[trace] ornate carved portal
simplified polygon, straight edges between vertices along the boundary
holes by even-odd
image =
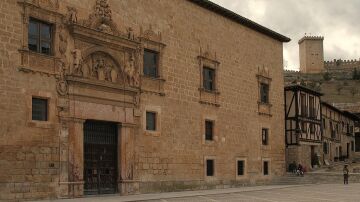
[[[59,81],[65,78],[64,83],[59,82],[58,90],[59,94],[67,94],[70,104],[68,117],[85,121],[92,120],[105,121],[118,124],[119,133],[117,147],[105,147],[91,143],[88,133],[99,129],[97,124],[93,124],[93,130],[82,131],[75,122],[76,128],[68,133],[70,137],[82,137],[69,142],[76,154],[71,161],[74,166],[74,170],[69,170],[69,176],[73,175],[74,187],[72,192],[74,196],[80,196],[86,194],[113,193],[119,191],[126,194],[129,190],[137,190],[128,184],[134,183],[134,145],[133,141],[134,129],[128,126],[136,126],[133,116],[133,110],[139,106],[140,82],[140,70],[142,45],[131,28],[125,29],[126,33],[120,32],[112,18],[110,6],[107,0],[97,0],[93,10],[88,19],[79,19],[75,8],[67,8],[68,12],[65,21],[69,30],[69,38],[73,38],[73,43],[69,42],[69,51],[65,49],[66,43],[62,40],[62,48],[59,52],[66,52],[68,64],[58,67],[65,72],[60,72]],[[117,157],[117,168],[113,159]],[[111,160],[105,161],[105,157]],[[97,159],[95,163],[91,161]],[[98,166],[103,163],[103,167]],[[96,137],[100,134],[94,134]],[[81,142],[86,144],[77,144]]]

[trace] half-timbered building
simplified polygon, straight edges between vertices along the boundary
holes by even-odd
[[[285,103],[285,131],[286,153],[286,160],[288,165],[293,162],[299,163],[310,169],[314,164],[315,166],[318,157],[321,153],[322,145],[321,143],[322,139],[321,116],[321,98],[322,94],[318,92],[302,86],[300,85],[293,85],[289,86],[286,86],[284,91]]]

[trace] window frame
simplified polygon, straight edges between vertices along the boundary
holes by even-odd
[[[54,27],[55,27],[54,24],[41,20],[38,19],[33,17],[29,17],[28,30],[27,34],[28,40],[28,42],[27,47],[29,51],[45,55],[52,56],[54,51]],[[44,26],[44,25],[48,26],[50,30],[49,29],[50,38],[48,39],[44,39],[42,36],[42,26]],[[30,30],[29,28],[31,23],[36,23],[37,27],[37,35],[34,35],[30,34]],[[30,40],[31,39],[33,39],[37,41],[36,46],[37,44],[37,49],[36,51],[29,48]],[[49,48],[49,53],[43,53],[42,50],[42,44],[44,43],[48,43],[50,47]]]
[[[236,175],[237,177],[241,177],[245,176],[246,166],[246,161],[243,159],[239,160],[241,159],[237,159],[236,162]],[[239,172],[239,162],[242,162],[242,172],[240,175]]]
[[[146,114],[146,119],[145,117],[146,121],[146,127],[145,125],[146,131],[151,131],[153,131],[151,132],[157,131],[157,112],[151,111],[147,111],[145,112]],[[154,128],[153,129],[149,129],[148,126],[148,113],[150,116],[150,114],[154,115],[153,126]]]
[[[309,96],[309,114],[310,118],[316,118],[315,102],[315,97],[310,95]]]
[[[212,92],[216,91],[216,69],[212,68],[208,66],[204,65],[202,69],[202,85],[203,89],[207,91]],[[207,77],[205,75],[206,70],[213,73],[212,74],[210,80],[205,78]],[[209,90],[209,87],[208,89],[206,83],[208,82],[211,82],[211,86]]]
[[[310,134],[315,134],[316,128],[314,123],[310,123],[310,127],[309,125],[310,129]]]
[[[269,104],[270,102],[270,86],[269,84],[264,82],[260,82],[260,102],[263,104]],[[264,91],[263,85],[264,86],[266,86],[266,91]],[[265,100],[262,99],[265,97],[265,99]],[[264,92],[265,94],[265,95],[264,97]]]
[[[266,159],[265,158],[262,162],[262,172],[263,176],[270,176],[270,160]],[[265,169],[265,163],[267,164],[266,168],[268,169]]]
[[[265,146],[269,145],[269,128],[262,128],[261,137],[262,141],[262,145]],[[265,141],[264,139],[265,136]]]
[[[306,111],[308,111],[307,108],[307,103],[306,94],[301,92],[300,93],[300,104],[301,110],[300,110],[302,118],[303,117],[307,117],[308,112]]]
[[[142,128],[145,136],[146,135],[157,136],[157,137],[161,135],[161,108],[160,106],[150,105],[146,105],[143,110],[141,120],[142,118]],[[155,128],[157,130],[147,130],[147,125],[146,127],[147,121],[147,112],[156,113]]]
[[[205,137],[205,141],[214,141],[214,127],[215,125],[214,120],[205,119],[205,129],[204,127],[205,131],[204,133]],[[207,123],[211,123],[211,139],[208,139],[207,128]]]
[[[206,159],[206,176],[209,177],[214,177],[215,175],[215,160],[213,159]],[[211,163],[211,167],[212,167],[210,171],[209,167],[209,163]],[[209,174],[210,172],[211,170],[211,174]]]
[[[31,105],[31,121],[40,122],[48,122],[49,120],[49,98],[34,96],[32,96]],[[45,107],[45,118],[44,120],[40,119],[34,119],[34,99],[38,100],[45,101],[46,104],[45,105],[46,109]]]
[[[142,73],[145,77],[154,78],[159,78],[160,76],[159,63],[160,65],[160,53],[159,51],[151,50],[153,49],[144,48],[143,57],[143,64]],[[145,74],[145,69],[149,69],[147,68],[145,68],[145,52],[156,54],[156,60],[155,71],[155,75],[149,74]]]

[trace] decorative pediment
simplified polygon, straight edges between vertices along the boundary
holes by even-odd
[[[78,23],[77,16],[77,11],[73,8],[68,8],[68,10],[67,19],[69,23],[77,23],[89,28],[106,33],[114,35],[119,35],[119,32],[116,23],[113,21],[111,8],[108,2],[108,0],[96,0],[96,4],[95,4],[93,12],[90,14],[88,19],[84,20],[83,20]]]
[[[161,33],[159,32],[157,33],[153,30],[151,24],[147,30],[143,30],[142,26],[141,28],[140,26],[140,38],[143,39],[155,42],[161,43],[162,39]]]
[[[258,66],[258,72],[257,76],[260,77],[262,77],[266,79],[270,79],[271,81],[271,79],[268,67],[267,67],[263,65],[264,66]]]
[[[59,8],[59,1],[57,0],[24,0],[25,3],[28,3],[34,5],[34,6],[46,9],[53,10],[58,10]]]
[[[201,46],[199,52],[200,52],[198,58],[202,60],[204,64],[205,63],[213,63],[215,65],[216,63],[216,65],[220,64],[220,63],[217,58],[216,52],[215,51],[211,51],[209,46],[206,46],[206,47],[204,50]]]

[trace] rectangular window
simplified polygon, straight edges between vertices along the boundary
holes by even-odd
[[[41,53],[49,55],[51,54],[52,44],[52,25],[30,18],[28,28],[28,47],[30,51],[38,52]]]
[[[307,131],[307,127],[305,126],[307,126],[306,122],[302,121],[301,124],[301,129],[303,133],[306,133]]]
[[[244,175],[244,161],[242,160],[238,160],[237,163],[237,175],[240,176]]]
[[[145,49],[144,52],[143,71],[144,75],[155,78],[158,77],[158,69],[159,53],[157,52]]]
[[[263,175],[269,175],[269,162],[267,161],[263,161]]]
[[[309,96],[309,104],[310,116],[311,118],[315,118],[315,108],[314,97],[313,96]]]
[[[36,98],[32,98],[32,120],[43,121],[47,121],[48,119],[48,100],[46,99]]]
[[[205,123],[205,140],[213,140],[213,121],[206,120]]]
[[[214,160],[210,159],[207,159],[206,162],[206,176],[214,176]]]
[[[262,128],[262,145],[268,145],[268,135],[269,129],[265,128]]]
[[[264,83],[260,83],[260,98],[261,103],[269,103],[269,85]]]
[[[215,70],[211,68],[205,67],[203,67],[203,88],[207,90],[211,91],[215,90]]]
[[[301,116],[306,117],[307,115],[307,108],[306,99],[306,95],[302,93],[300,94],[301,110]]]
[[[310,123],[310,133],[313,134],[315,133],[315,124],[314,123]]]
[[[146,130],[153,131],[157,130],[156,129],[156,113],[154,112],[146,112]]]
[[[325,130],[326,126],[326,120],[324,119],[322,120],[323,124],[323,127]]]

